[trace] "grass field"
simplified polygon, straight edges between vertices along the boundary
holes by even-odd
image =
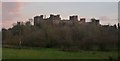
[[[5,59],[108,59],[109,55],[110,56],[113,58],[117,58],[117,52],[107,52],[93,51],[88,51],[74,52],[68,52],[62,51],[52,48],[32,48],[22,49],[8,48],[3,48],[2,51],[3,49],[3,54],[2,58]]]

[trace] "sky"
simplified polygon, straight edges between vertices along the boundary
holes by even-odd
[[[84,2],[88,0],[86,0],[79,2],[72,2],[73,0],[72,0],[69,2],[55,2],[53,1],[55,0],[51,0],[54,2],[38,2],[32,0],[26,1],[28,0],[21,1],[23,0],[10,0],[12,1],[8,0],[4,0],[2,3],[2,17],[1,15],[2,19],[2,27],[7,28],[12,27],[12,24],[17,22],[18,21],[24,21],[24,22],[31,18],[33,19],[34,16],[44,14],[42,15],[46,15],[46,17],[49,17],[50,14],[60,14],[62,19],[69,19],[68,17],[71,15],[77,15],[80,17],[78,18],[84,17],[89,21],[90,19],[94,17],[95,18],[100,19],[100,23],[104,25],[105,24],[110,24],[112,25],[118,23],[118,5],[117,1],[119,0],[112,1],[114,0],[109,0],[109,2],[101,2],[103,1],[95,2],[99,0],[97,0],[92,2],[93,1],[89,2]],[[46,1],[48,0],[44,0]],[[59,1],[61,0],[57,0]],[[78,0],[75,0],[76,1]]]
[[[15,1],[20,2],[118,2],[120,0],[2,0],[0,1],[7,2],[17,2]]]

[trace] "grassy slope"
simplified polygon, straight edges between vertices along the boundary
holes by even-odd
[[[89,51],[77,52],[68,52],[60,51],[56,49],[50,48],[35,48],[31,49],[33,48],[29,49],[31,48],[27,49],[17,49],[7,48],[3,48],[3,59],[108,59],[108,56],[112,56],[114,58],[118,57],[117,56],[117,52],[102,52],[94,51],[95,52],[97,53],[95,54],[93,54],[93,51],[92,51],[87,52]]]

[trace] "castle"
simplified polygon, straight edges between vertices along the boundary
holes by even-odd
[[[50,24],[48,23],[59,24],[63,23],[66,24],[76,24],[74,23],[83,24],[87,23],[92,24],[99,25],[99,20],[97,20],[94,18],[91,19],[91,22],[86,22],[86,18],[80,18],[80,20],[79,20],[77,15],[69,16],[69,19],[63,19],[62,21],[60,15],[56,15],[50,14],[50,17],[48,18],[43,18],[44,15],[36,16],[34,18],[34,24],[35,26],[39,26],[41,24]]]

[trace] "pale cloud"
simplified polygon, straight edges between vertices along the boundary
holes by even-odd
[[[2,23],[2,2],[0,2],[0,29],[1,31]]]
[[[3,0],[3,2],[17,2],[15,1],[20,2],[118,2],[120,0]]]
[[[102,16],[98,18],[102,21],[106,21],[111,19],[107,16]]]
[[[2,8],[2,2],[0,0],[0,8]]]
[[[22,2],[16,2],[16,3],[15,2],[4,2],[2,3],[2,22],[3,22],[3,28],[4,26],[6,27],[5,25],[8,24],[8,22],[12,22],[12,21],[15,21],[16,19],[19,18],[22,14],[21,14],[21,11],[23,7],[23,3]],[[7,23],[6,23],[7,22]]]
[[[99,17],[101,23],[105,25],[109,25],[107,24],[112,25],[113,25],[118,23],[118,19],[116,18],[114,18],[114,19],[107,16],[103,16]]]
[[[70,15],[75,13],[79,15],[81,16],[79,17],[85,17],[90,18],[92,16],[96,17],[94,18],[99,17],[102,23],[105,24],[111,23],[113,24],[118,22],[110,19],[113,18],[117,16],[116,13],[117,13],[116,9],[117,10],[115,7],[117,6],[116,3],[113,3],[114,4],[112,5],[112,3],[109,4],[110,3],[105,3],[101,4],[95,3],[91,4],[93,3],[78,3],[68,4],[68,8],[65,2],[64,4],[66,5],[63,5],[63,3],[54,3],[58,5],[54,5],[53,3],[38,3],[34,2],[36,3],[32,2],[34,3],[30,2],[32,3],[18,2],[3,2],[3,13],[2,11],[3,17],[2,16],[3,20],[3,27],[8,28],[12,26],[12,24],[17,22],[18,21],[25,21],[33,16],[39,14],[37,15],[41,14],[48,15],[51,13],[55,14],[56,13],[60,13],[60,14],[64,19],[64,17],[66,18]],[[79,8],[76,7],[76,5],[79,5]],[[84,7],[88,7],[89,8],[84,8]],[[23,5],[26,4],[25,6]],[[94,7],[93,9],[91,8]],[[115,5],[114,7],[113,5]]]

